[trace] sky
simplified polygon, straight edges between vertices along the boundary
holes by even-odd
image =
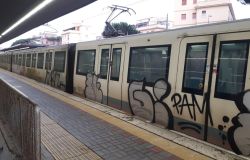
[[[0,48],[4,48],[9,47],[12,43],[18,39],[29,38],[41,32],[45,32],[47,31],[52,32],[56,30],[58,35],[62,34],[62,30],[72,27],[74,23],[81,23],[91,28],[92,32],[96,32],[97,34],[101,34],[105,26],[105,22],[107,18],[111,12],[110,8],[108,6],[116,5],[125,6],[133,9],[136,13],[135,15],[132,11],[130,16],[128,13],[124,13],[111,22],[116,22],[125,21],[131,24],[135,24],[136,20],[151,17],[157,17],[166,18],[168,14],[170,20],[174,18],[174,7],[175,9],[174,2],[177,0],[97,0],[97,1],[89,5],[68,14],[49,22],[48,23],[50,27],[40,26],[13,39],[7,42],[0,45]],[[231,0],[235,13],[236,19],[250,18],[250,5],[243,5],[235,0]]]

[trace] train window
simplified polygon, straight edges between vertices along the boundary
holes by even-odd
[[[220,53],[218,65],[218,74],[216,80],[216,82],[215,97],[225,99],[231,100],[235,100],[235,95],[243,91],[244,89],[245,83],[245,79],[247,66],[249,43],[245,41],[237,41],[233,42],[221,42],[220,49]]]
[[[17,54],[16,53],[15,59],[15,63],[18,64],[18,59],[19,55]]]
[[[170,45],[167,45],[163,46],[155,46],[139,47],[135,47],[131,48],[130,53],[130,58],[128,76],[128,83],[132,82],[133,81],[141,81],[145,80],[145,85],[149,86],[153,86],[155,82],[159,79],[168,79],[169,64],[171,47]]]
[[[112,80],[119,81],[120,67],[121,58],[122,50],[121,48],[115,48],[113,49],[112,58],[112,64],[111,71],[111,75],[110,79]]]
[[[22,66],[25,66],[26,54],[23,54],[22,57]]]
[[[47,70],[51,70],[52,56],[52,52],[48,52],[46,53],[45,66],[46,71]]]
[[[65,64],[65,53],[67,52],[63,51],[57,51],[56,53],[55,51],[54,64],[54,70],[58,72],[64,72]]]
[[[79,51],[78,52],[77,69],[77,71],[76,69],[77,74],[83,75],[87,75],[87,73],[93,73],[94,71],[95,59],[95,55],[96,51],[94,50],[81,50]]]
[[[30,67],[31,61],[31,54],[27,54],[26,57],[26,67]]]
[[[105,79],[107,79],[108,63],[109,59],[109,49],[102,49],[101,56],[101,60],[100,71],[100,75],[99,73],[100,78]]]
[[[21,67],[22,59],[22,54],[19,54],[18,61],[18,65],[20,65]]]
[[[38,53],[37,67],[37,68],[42,69],[43,69],[44,61],[44,53]]]
[[[208,43],[195,43],[193,44],[187,44],[185,61],[184,74],[183,78],[182,91],[188,93],[202,95],[203,93],[203,89],[205,78],[206,67],[207,57],[208,47]]]
[[[36,61],[37,55],[38,54],[34,53],[32,55],[32,67],[35,68],[36,66]]]
[[[12,55],[12,59],[14,65],[15,63],[15,55]],[[7,60],[6,61],[7,63]]]

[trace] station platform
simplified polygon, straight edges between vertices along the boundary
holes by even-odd
[[[21,92],[38,105],[41,112],[41,160],[100,160],[102,159],[113,160],[173,160],[185,159],[192,160],[221,159],[245,159],[245,157],[238,156],[228,151],[181,134],[158,127],[149,123],[144,122],[121,111],[89,101],[67,93],[30,79],[4,70],[0,69],[0,78],[4,80]]]

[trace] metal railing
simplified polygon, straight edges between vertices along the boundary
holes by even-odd
[[[9,151],[14,155],[15,155],[16,159],[29,160],[41,160],[41,149],[40,145],[41,143],[40,120],[40,114],[39,109],[36,104],[29,100],[27,96],[24,95],[5,81],[0,79],[0,130]]]

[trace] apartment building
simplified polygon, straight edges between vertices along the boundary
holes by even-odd
[[[232,4],[229,0],[176,0],[175,9],[174,28],[185,27],[187,26],[198,25],[213,23],[221,22],[226,21],[230,21],[235,20],[235,17],[233,9]]]

